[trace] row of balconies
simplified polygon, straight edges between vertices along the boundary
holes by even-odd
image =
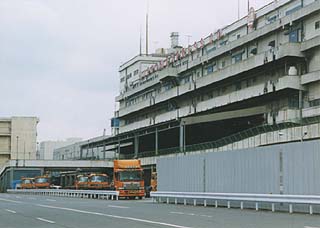
[[[268,61],[273,61],[273,56],[268,58],[268,52],[254,56],[252,56],[247,59],[234,64],[225,68],[219,70],[200,78],[195,81],[197,89],[207,86],[216,82],[221,81],[228,78],[241,73],[246,72],[257,67],[264,65]],[[119,109],[119,117],[124,116],[134,112],[150,106],[173,98],[182,95],[195,89],[195,85],[192,83],[185,83],[187,84],[180,85],[178,89],[175,87],[165,92],[156,95],[155,99],[148,99],[137,103],[128,107],[124,107]],[[301,57],[303,56],[300,50],[300,43],[287,43],[280,46],[279,51],[275,53],[275,60],[288,56],[292,56]]]
[[[203,62],[221,55],[225,53],[229,52],[236,48],[246,44],[263,36],[284,26],[300,19],[306,16],[316,12],[320,10],[320,1],[316,1],[289,15],[281,18],[281,20],[277,20],[276,22],[269,24],[234,41],[225,46],[219,48],[205,56],[198,58],[196,58],[187,65],[181,65],[178,69],[174,68],[167,68],[153,74],[159,74],[159,78],[163,78],[167,76],[175,76],[179,73],[180,74],[186,70],[199,65]],[[154,80],[145,84],[116,97],[116,101],[119,101],[136,93],[144,90],[151,86],[152,86],[159,82],[158,80]],[[283,52],[280,49],[278,59],[285,54],[290,56],[290,52],[293,51],[293,56],[301,56],[301,53],[296,53],[300,48],[295,48],[291,49],[295,44],[288,44],[292,46],[287,46],[287,50],[285,45],[282,46]],[[305,41],[302,45],[301,51],[307,50],[311,46],[318,45],[317,42],[319,38],[315,38],[310,44],[310,41]]]
[[[168,112],[157,115],[154,120],[150,118],[120,127],[120,133],[149,126],[176,119],[190,115],[194,114],[196,110],[196,112],[202,112],[211,109],[234,103],[248,99],[265,95],[274,92],[286,89],[294,89],[298,90],[303,89],[300,84],[300,76],[284,76],[277,81],[272,83],[270,82],[261,84],[237,91],[235,91],[229,94],[202,101],[196,104],[196,109],[192,105],[184,106],[176,110],[168,111]]]

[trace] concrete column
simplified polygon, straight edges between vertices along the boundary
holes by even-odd
[[[158,130],[156,127],[155,134],[155,155],[158,155]]]
[[[184,152],[185,154],[185,125],[182,123],[180,123],[180,127],[179,142],[180,152]]]
[[[137,135],[135,135],[134,140],[134,155],[137,159],[138,158],[139,148],[139,136]]]

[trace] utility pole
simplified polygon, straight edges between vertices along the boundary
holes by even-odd
[[[19,136],[16,136],[17,143],[16,141],[17,145],[16,152],[16,166],[18,166],[18,157],[19,143]]]

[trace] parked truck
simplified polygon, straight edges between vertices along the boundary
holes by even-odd
[[[30,178],[22,177],[21,180],[21,189],[33,189],[34,187],[34,178]]]
[[[142,198],[145,196],[145,188],[143,176],[143,169],[142,169],[140,160],[114,160],[114,170],[113,175],[114,189],[119,192],[119,197],[131,198],[132,199],[137,197]]]
[[[46,176],[38,176],[34,178],[34,188],[39,189],[49,189],[51,184],[49,176],[45,175]]]
[[[88,176],[88,189],[95,190],[108,190],[111,188],[111,184],[108,175],[104,174],[101,174],[93,173]]]

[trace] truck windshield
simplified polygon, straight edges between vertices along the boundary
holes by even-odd
[[[137,181],[142,180],[142,172],[140,171],[123,171],[119,172],[119,180],[122,181]]]
[[[105,176],[92,176],[91,178],[91,182],[107,182],[107,177]]]
[[[31,184],[33,182],[31,180],[27,179],[28,180],[23,180],[22,183],[25,184]]]
[[[80,177],[79,180],[79,182],[88,182],[88,177]]]
[[[36,180],[35,178],[35,183],[47,183],[48,182],[48,178],[37,178]]]

